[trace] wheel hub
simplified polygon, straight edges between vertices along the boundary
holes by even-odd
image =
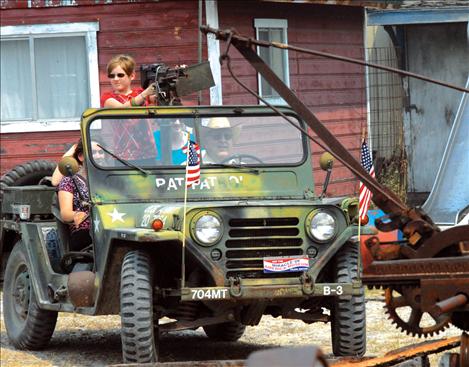
[[[28,313],[30,298],[30,292],[31,294],[30,286],[30,282],[28,270],[24,269],[18,275],[15,280],[13,291],[14,307],[17,314],[22,320],[26,320]]]

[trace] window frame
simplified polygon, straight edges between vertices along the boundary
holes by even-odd
[[[288,44],[288,19],[258,18],[254,18],[254,25],[256,32],[256,39],[259,39],[259,28],[278,28],[282,29],[283,36],[284,38],[283,43]],[[271,104],[280,105],[288,105],[284,99],[280,97],[264,97],[262,94],[262,79],[261,74],[257,73],[259,95],[260,95]],[[283,69],[285,73],[285,78],[284,83],[290,88],[289,58],[288,50],[284,49],[286,50],[281,50],[285,53],[285,57],[283,61]],[[260,46],[256,46],[256,53],[260,56]],[[258,104],[264,104],[260,100]]]
[[[4,26],[0,27],[1,41],[16,40],[26,40],[29,44],[29,53],[35,52],[31,47],[34,43],[34,39],[43,38],[84,36],[87,58],[89,94],[89,107],[99,107],[100,103],[99,77],[98,62],[97,35],[99,28],[99,22],[77,22],[73,23],[43,24],[12,26]],[[30,120],[8,120],[0,122],[2,133],[29,132],[76,130],[80,130],[80,115],[74,118],[44,119],[38,119],[36,115]],[[31,88],[36,90],[36,82],[34,65],[31,65],[32,80]],[[33,114],[36,114],[37,106],[33,105]],[[36,103],[36,98],[34,98],[32,103]]]

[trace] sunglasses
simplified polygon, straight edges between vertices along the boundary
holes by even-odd
[[[108,78],[113,79],[117,76],[118,78],[122,78],[126,76],[126,74],[124,73],[119,73],[115,74],[112,73],[108,74]]]
[[[219,131],[221,132],[216,131],[208,133],[208,136],[214,139],[219,139],[223,138],[226,140],[231,140],[233,137],[233,133],[230,131]]]
[[[93,157],[98,156],[104,156],[105,154],[103,150],[94,150],[92,151]]]

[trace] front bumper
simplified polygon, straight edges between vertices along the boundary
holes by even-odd
[[[356,282],[352,283],[323,283],[311,284],[279,285],[275,284],[271,285],[252,285],[234,284],[229,287],[207,287],[185,288],[175,291],[171,291],[171,295],[181,297],[181,301],[211,301],[234,300],[267,299],[292,298],[305,298],[327,296],[343,296],[345,297],[358,296],[362,294],[362,286],[361,282]]]

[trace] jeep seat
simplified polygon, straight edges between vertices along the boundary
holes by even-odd
[[[73,252],[70,251],[70,232],[69,223],[65,222],[61,216],[58,200],[58,195],[55,195],[52,202],[51,210],[56,220],[58,239],[59,255],[60,259],[58,269],[60,272],[69,273],[73,270],[76,264],[92,264],[94,261],[92,253],[83,251]],[[79,266],[80,270],[91,270],[93,265],[86,265],[84,266]]]
[[[51,207],[51,211],[56,220],[58,237],[59,237],[59,244],[60,252],[61,256],[68,252],[70,247],[70,231],[69,224],[64,221],[61,216],[60,211],[58,200],[58,195],[54,195]]]

